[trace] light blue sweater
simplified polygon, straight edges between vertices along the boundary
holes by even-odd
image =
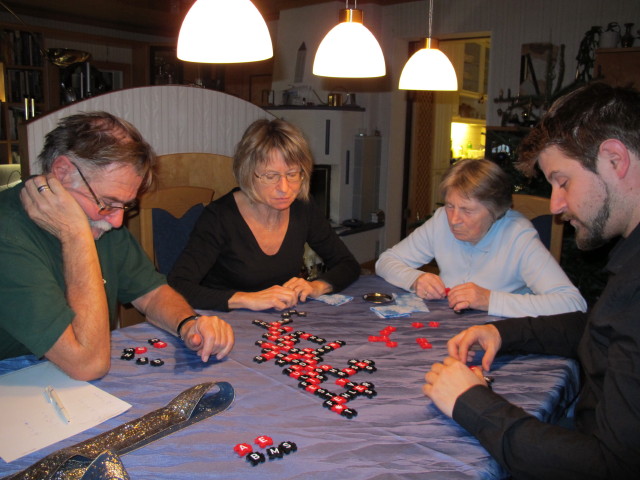
[[[511,210],[493,224],[485,236],[476,245],[456,239],[449,229],[445,208],[439,208],[429,220],[396,245],[384,252],[376,263],[376,273],[390,283],[411,292],[415,280],[425,272],[417,269],[435,259],[438,264],[441,279],[447,288],[471,282],[491,291],[488,314],[497,316],[512,317],[547,315],[576,311],[586,311],[586,302],[541,241],[534,226],[519,213]]]

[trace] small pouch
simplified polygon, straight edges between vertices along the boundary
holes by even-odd
[[[329,294],[325,295],[322,295],[314,299],[320,301],[329,305],[338,306],[342,305],[349,302],[353,300],[352,296],[343,295],[339,294]]]
[[[393,318],[408,317],[415,312],[424,312],[428,314],[429,310],[423,299],[414,294],[411,293],[407,294],[399,295],[395,297],[395,305],[379,306],[369,308],[381,318]]]
[[[5,480],[72,480],[81,479],[95,459],[108,450],[113,455],[120,456],[197,422],[226,410],[234,400],[234,388],[227,382],[210,382],[197,385],[186,390],[173,399],[168,405],[78,444],[57,451],[40,460],[24,470],[6,478]],[[213,386],[218,387],[218,392],[208,395],[206,394]]]

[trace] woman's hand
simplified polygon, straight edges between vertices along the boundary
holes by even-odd
[[[424,273],[415,281],[412,287],[416,294],[421,298],[429,300],[436,300],[445,298],[446,294],[446,289],[444,284],[439,276],[431,273]]]
[[[332,292],[332,286],[326,282],[320,280],[316,280],[309,282],[301,277],[294,277],[283,284],[283,287],[289,288],[295,291],[300,301],[305,302],[309,298],[316,298],[324,294]]]
[[[462,310],[468,308],[488,311],[491,291],[481,287],[473,283],[465,283],[454,287],[449,290],[448,295],[449,306],[456,311]]]
[[[228,305],[229,309],[244,308],[255,311],[266,310],[272,308],[278,310],[282,310],[293,307],[298,303],[298,295],[296,291],[290,288],[282,286],[275,285],[264,290],[256,292],[237,292],[228,300]]]

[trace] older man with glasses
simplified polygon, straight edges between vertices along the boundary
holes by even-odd
[[[179,337],[206,362],[214,354],[219,360],[229,353],[234,343],[233,331],[227,323],[215,316],[198,316],[181,295],[167,285],[164,276],[159,274],[130,233],[122,226],[125,211],[134,205],[137,194],[152,184],[155,159],[153,150],[132,125],[105,112],[75,114],[65,118],[46,136],[44,148],[39,156],[43,174],[30,178],[23,184],[0,193],[0,261],[4,267],[0,272],[0,359],[30,354],[49,359],[73,378],[87,380],[98,378],[106,374],[110,366],[110,326],[117,324],[117,303],[131,303],[155,325]]]

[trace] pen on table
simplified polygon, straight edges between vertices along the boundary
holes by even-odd
[[[48,401],[54,405],[59,411],[68,424],[71,420],[69,414],[57,393],[52,386],[46,386],[45,391]]]

